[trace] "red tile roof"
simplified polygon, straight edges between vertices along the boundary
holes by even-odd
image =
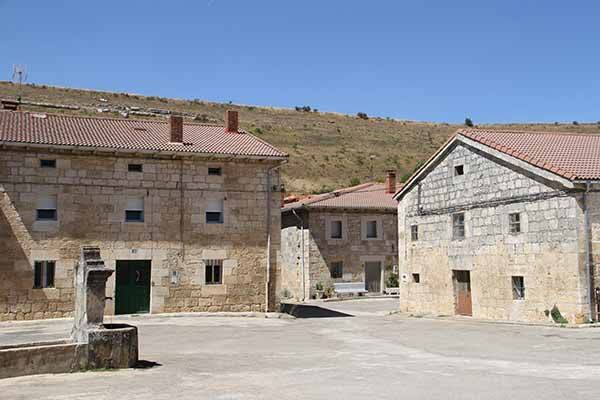
[[[53,114],[39,114],[26,112],[0,111],[0,142],[26,143],[46,145],[88,147],[124,150],[159,152],[198,153],[231,156],[240,156],[274,158],[285,158],[287,155],[264,141],[244,131],[237,133],[227,133],[223,126],[189,123],[184,123],[183,136],[184,145],[169,143],[169,122],[163,121],[88,117]]]
[[[482,129],[463,129],[458,131],[456,135],[461,135],[499,151],[517,158],[535,166],[552,172],[564,178],[571,180],[593,180],[600,179],[600,135],[560,133],[539,132],[506,131]]]
[[[283,212],[293,209],[304,208],[349,209],[371,209],[396,211],[398,204],[393,198],[393,193],[385,193],[385,184],[373,183],[366,183],[357,186],[341,189],[328,193],[306,197],[300,200],[286,204],[282,209]]]

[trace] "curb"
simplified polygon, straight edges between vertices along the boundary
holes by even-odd
[[[442,316],[424,315],[406,314],[399,311],[390,313],[387,315],[397,315],[402,318],[420,319],[436,321],[459,322],[469,322],[481,324],[494,325],[530,326],[531,327],[561,328],[574,329],[589,329],[600,328],[600,322],[583,324],[564,324],[536,322],[515,321],[495,320],[474,319],[469,317],[451,316]]]

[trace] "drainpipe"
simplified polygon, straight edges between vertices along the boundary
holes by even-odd
[[[305,286],[305,261],[304,238],[304,227],[303,220],[299,217],[294,209],[292,209],[292,212],[296,218],[297,218],[300,223],[301,229],[301,257],[302,279],[302,301],[306,301]]]
[[[585,258],[585,263],[586,279],[588,282],[589,288],[588,295],[590,311],[589,317],[590,323],[593,319],[594,311],[594,306],[593,302],[594,298],[594,288],[593,273],[592,269],[593,265],[591,262],[591,249],[590,242],[591,240],[590,223],[587,194],[590,192],[591,186],[591,182],[587,181],[586,184],[586,189],[583,195],[584,221]]]
[[[271,172],[276,170],[283,166],[288,160],[284,160],[281,164],[271,167],[267,169],[267,192],[266,215],[266,227],[267,249],[266,267],[265,298],[265,312],[269,312],[269,290],[270,286],[271,252],[271,209],[272,195]]]

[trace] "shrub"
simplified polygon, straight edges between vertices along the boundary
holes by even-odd
[[[465,122],[464,124],[469,127],[473,127],[474,126],[473,122],[470,118],[466,117],[468,118],[465,118]]]
[[[357,115],[358,118],[366,120],[369,119],[368,115],[366,113],[362,112],[358,112]]]
[[[388,278],[386,282],[386,286],[390,288],[397,287],[399,287],[399,277],[397,273],[391,273]]]
[[[352,186],[356,186],[360,184],[361,182],[359,178],[355,177],[351,179],[350,184]]]
[[[554,305],[550,312],[552,318],[555,323],[566,324],[568,323],[568,319],[567,321],[562,315],[560,311],[556,305]]]
[[[196,116],[194,119],[196,121],[202,122],[205,123],[209,121],[209,116],[206,114],[197,115]]]
[[[315,286],[315,289],[318,291],[322,291],[323,289],[323,283],[321,282],[317,282]]]
[[[575,125],[579,125],[578,121],[573,121],[572,124]]]

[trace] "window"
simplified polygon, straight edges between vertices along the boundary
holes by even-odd
[[[462,165],[457,165],[455,166],[454,167],[454,176],[460,176],[464,175],[464,166]]]
[[[521,223],[520,214],[518,213],[512,213],[510,214],[509,215],[509,232],[512,234],[516,234],[521,233]]]
[[[127,202],[125,213],[125,222],[144,222],[144,198],[130,198]]]
[[[49,288],[54,287],[55,263],[54,261],[36,261],[34,264],[34,288]]]
[[[39,199],[38,201],[36,213],[36,219],[39,221],[57,221],[57,200],[56,196],[48,195],[50,196],[45,196]]]
[[[465,235],[465,222],[464,213],[458,213],[460,214],[455,214],[452,216],[453,232],[453,239],[464,239]]]
[[[340,220],[334,220],[330,222],[331,233],[330,231],[330,238],[335,239],[342,239],[342,221]]]
[[[223,200],[212,200],[214,201],[209,201],[207,206],[206,213],[206,224],[221,224],[224,222],[223,215]]]
[[[336,262],[332,262],[330,265],[330,274],[331,278],[335,279],[342,278],[343,274],[343,263],[342,261],[338,261]]]
[[[222,174],[222,169],[219,167],[209,167],[208,170],[208,175],[217,176],[221,176]]]
[[[418,241],[419,237],[418,232],[418,225],[412,225],[411,228],[411,240],[414,241]]]
[[[524,300],[525,296],[525,291],[524,280],[523,276],[512,276],[512,285],[513,299],[516,300]]]
[[[412,274],[413,282],[416,283],[420,283],[420,274],[418,273],[414,273]]]
[[[372,221],[367,221],[366,226],[366,237],[369,238],[378,238],[377,221],[375,220]]]
[[[222,260],[205,260],[205,284],[222,284]]]
[[[56,168],[56,160],[54,159],[40,159],[40,167],[43,168]]]
[[[128,171],[131,172],[143,172],[143,165],[141,164],[128,164]]]

